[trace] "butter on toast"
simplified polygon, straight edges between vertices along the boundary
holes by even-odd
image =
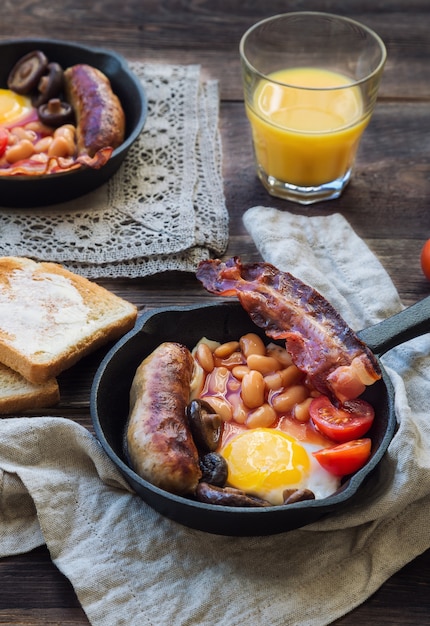
[[[74,364],[81,358],[109,341],[119,338],[134,326],[137,316],[137,307],[97,284],[67,270],[57,263],[37,262],[25,257],[0,257],[0,362],[18,372],[29,381],[38,384],[46,382]]]
[[[15,371],[0,363],[0,415],[12,414],[30,409],[43,408],[52,406],[58,403],[60,399],[59,387],[56,379],[52,378],[44,383],[36,384],[27,381],[22,375]]]

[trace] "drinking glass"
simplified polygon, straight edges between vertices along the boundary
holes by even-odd
[[[255,24],[241,37],[240,48],[245,106],[251,129],[258,177],[271,195],[303,204],[307,204],[339,197],[349,181],[361,137],[370,120],[374,108],[386,58],[386,49],[380,37],[366,26],[348,18],[320,12],[292,12],[271,17]]]

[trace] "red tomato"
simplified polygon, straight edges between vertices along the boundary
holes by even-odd
[[[329,472],[339,477],[352,474],[364,466],[370,456],[371,450],[371,440],[367,438],[351,441],[328,448],[323,449],[313,453],[320,465]]]
[[[420,258],[422,270],[426,278],[430,280],[430,238],[424,245],[422,249]]]
[[[334,406],[327,396],[322,395],[314,399],[311,403],[309,410],[312,421],[317,427],[320,432],[334,441],[341,443],[362,437],[368,431],[372,424],[374,419],[374,408],[367,402],[360,399],[351,400],[347,401],[339,407]]]
[[[3,155],[6,149],[8,142],[9,136],[8,132],[5,128],[1,127],[0,128],[0,157]]]

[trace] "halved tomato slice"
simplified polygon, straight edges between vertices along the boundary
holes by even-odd
[[[311,403],[309,410],[311,418],[313,422],[321,433],[325,435],[334,441],[341,443],[355,439],[358,439],[365,435],[372,425],[374,418],[374,408],[367,402],[360,399],[351,400],[347,401],[339,407],[334,406],[327,396],[322,395],[314,399]]]
[[[325,448],[313,453],[320,465],[329,472],[340,477],[349,475],[354,473],[363,467],[370,457],[371,449],[371,440],[368,438],[363,438],[337,445],[333,447]]]

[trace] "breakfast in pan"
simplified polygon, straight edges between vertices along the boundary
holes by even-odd
[[[49,59],[42,50],[32,50],[17,61],[10,71],[7,81],[8,89],[0,91],[0,100],[3,110],[3,122],[0,126],[0,175],[6,176],[23,175],[33,176],[71,170],[83,166],[98,168],[103,166],[110,157],[113,150],[121,145],[125,136],[125,114],[119,98],[113,91],[108,77],[99,69],[83,63],[64,68],[58,63]]]
[[[209,532],[242,536],[280,532],[303,526],[356,500],[386,451],[396,428],[393,386],[379,358],[389,349],[427,331],[429,318],[428,299],[372,327],[354,332],[322,294],[291,275],[267,263],[243,263],[236,257],[224,260],[201,261],[196,277],[216,299],[213,304],[159,308],[142,314],[133,330],[120,340],[105,356],[93,381],[91,407],[94,428],[103,447],[138,494],[155,509],[183,524]]]
[[[61,203],[84,195],[103,185],[115,174],[127,155],[130,148],[140,135],[146,121],[147,105],[146,93],[139,78],[132,72],[125,59],[115,52],[66,41],[47,39],[23,39],[0,42],[0,189],[1,205],[5,207],[30,208]]]

